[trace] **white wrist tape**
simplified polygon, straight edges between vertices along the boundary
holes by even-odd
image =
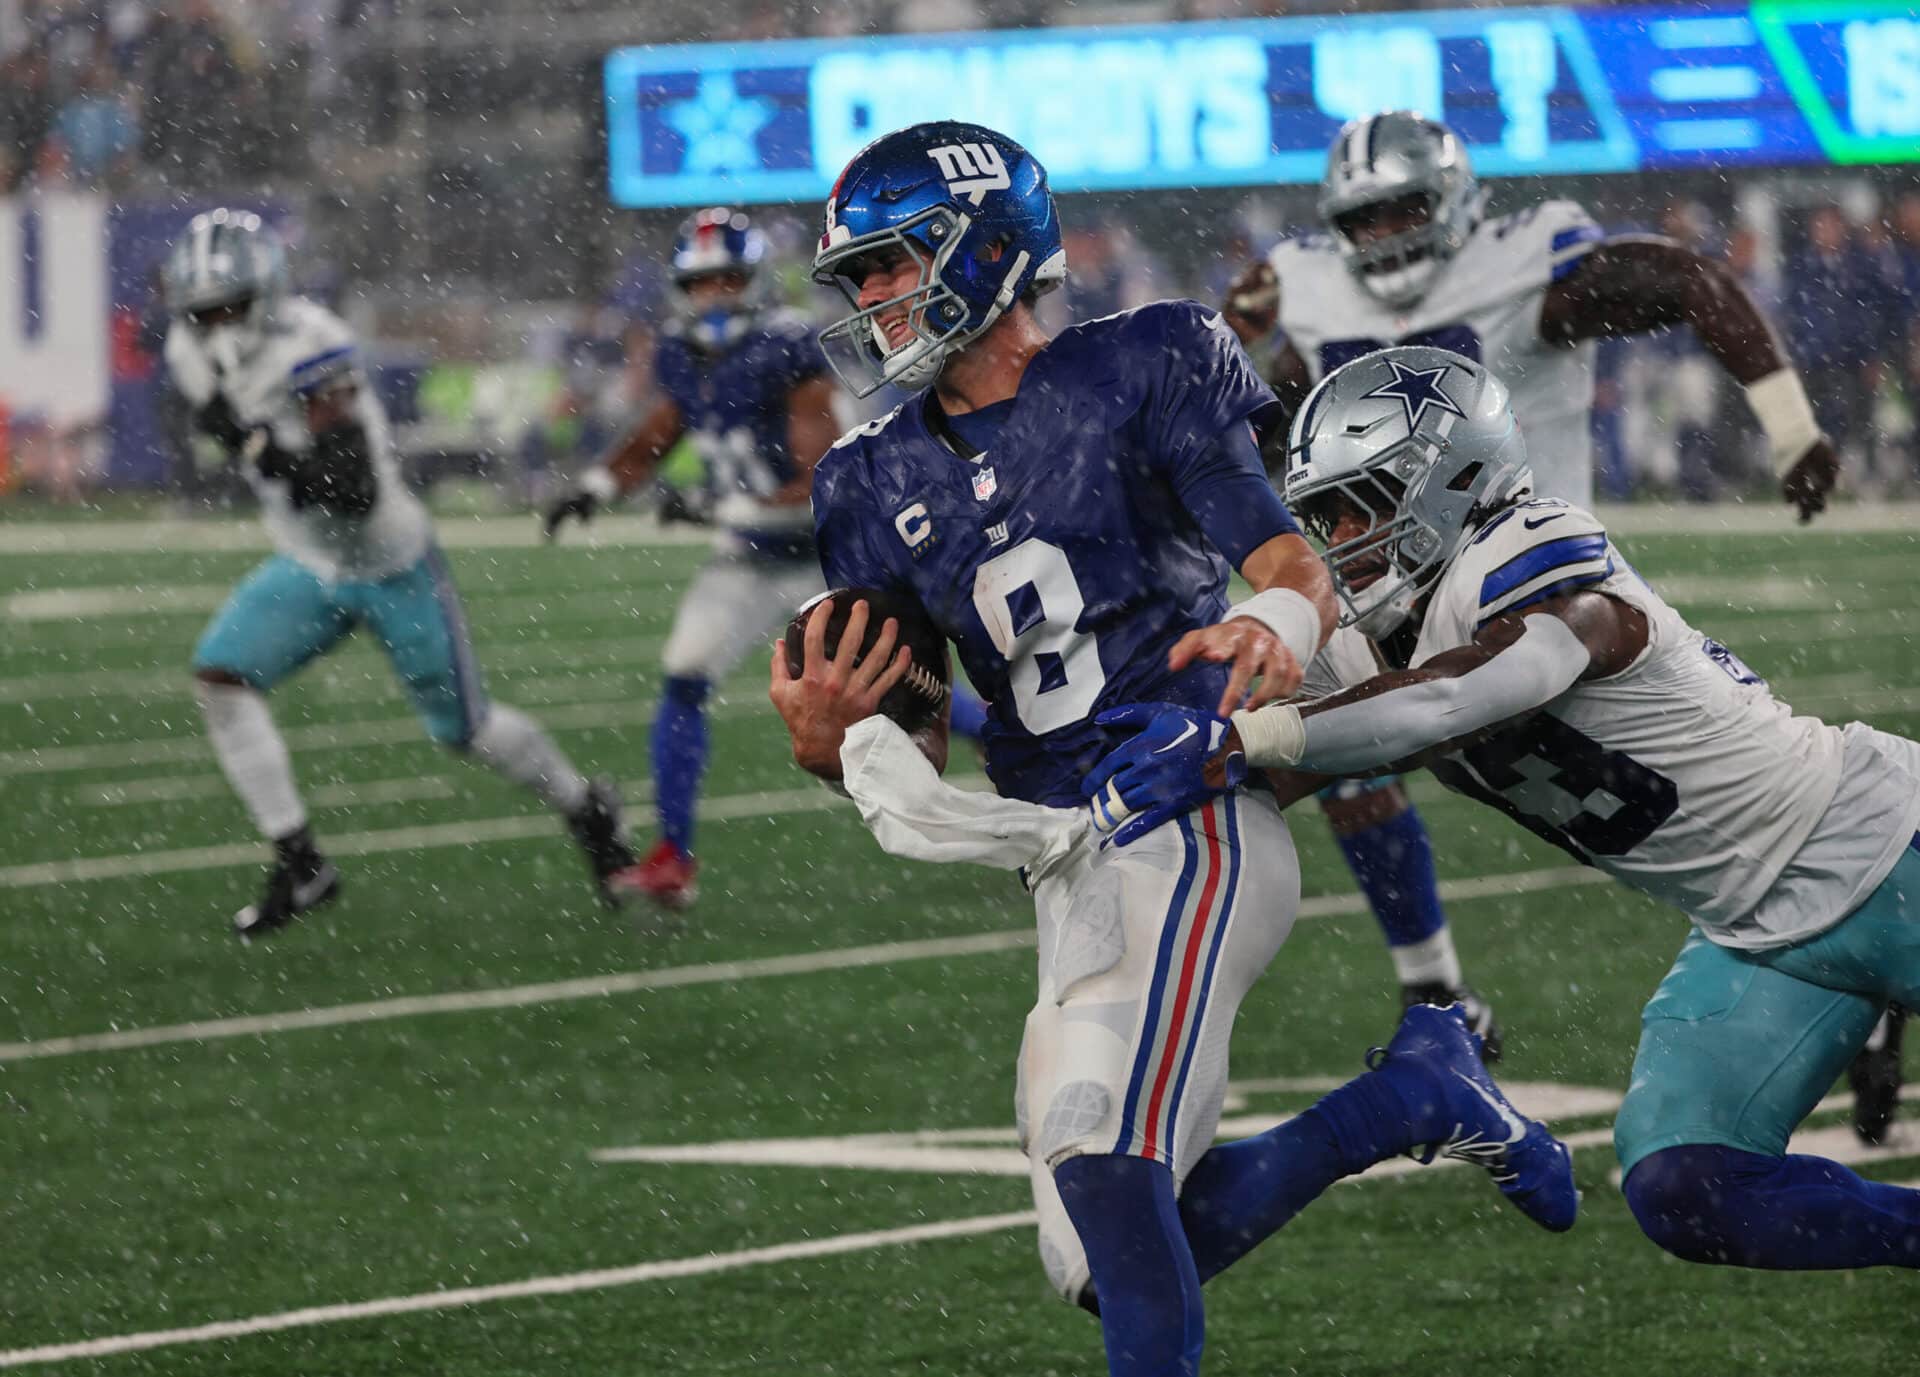
[[[1324,639],[1319,611],[1307,597],[1293,588],[1279,587],[1265,590],[1230,608],[1226,620],[1245,617],[1265,625],[1293,655],[1302,670],[1314,659]]]
[[[1745,388],[1750,405],[1768,440],[1772,465],[1776,476],[1783,475],[1821,439],[1822,433],[1801,380],[1791,367],[1784,367],[1757,380]]]
[[[603,505],[610,503],[620,496],[620,488],[616,478],[606,466],[596,466],[586,470],[579,478],[579,487],[581,491],[591,496]]]
[[[1306,734],[1301,714],[1294,705],[1280,704],[1253,711],[1243,709],[1233,712],[1230,720],[1238,732],[1247,764],[1250,768],[1291,767],[1298,763],[1305,748]]]

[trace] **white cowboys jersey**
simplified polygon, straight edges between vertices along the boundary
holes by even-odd
[[[1478,224],[1458,254],[1440,270],[1428,295],[1404,311],[1397,311],[1368,294],[1347,270],[1334,240],[1322,234],[1281,241],[1268,258],[1280,282],[1279,324],[1315,380],[1347,362],[1389,345],[1433,345],[1479,361],[1508,385],[1515,414],[1527,443],[1537,494],[1589,505],[1592,499],[1591,414],[1595,344],[1588,342],[1569,348],[1548,344],[1539,333],[1539,317],[1546,288],[1571,271],[1603,234],[1578,204],[1558,199]]]
[[[1843,730],[1791,711],[1727,648],[1695,631],[1630,568],[1593,516],[1564,503],[1541,499],[1509,508],[1468,540],[1435,587],[1409,664],[1467,644],[1485,621],[1578,588],[1610,594],[1645,614],[1650,644],[1632,667],[1606,679],[1578,683],[1527,721],[1433,765],[1448,787],[1480,799],[1620,881],[1684,910],[1711,941],[1739,949],[1773,947],[1804,939],[1837,923],[1866,898],[1892,868],[1920,825],[1920,747],[1856,723]],[[1370,678],[1382,669],[1371,644],[1351,629],[1341,629],[1314,663],[1305,692],[1314,698]]]
[[[332,312],[302,297],[284,299],[260,331],[219,328],[203,333],[176,321],[166,339],[165,358],[175,383],[196,410],[223,394],[241,426],[270,425],[276,445],[291,451],[304,450],[311,442],[299,397],[323,382],[360,370],[358,350],[350,328]],[[376,504],[365,516],[336,516],[314,508],[295,510],[285,480],[263,478],[249,463],[241,467],[259,497],[264,524],[277,549],[328,581],[380,578],[410,567],[425,554],[432,534],[425,510],[401,480],[385,412],[363,379],[358,390],[358,415],[367,432],[378,489]]]

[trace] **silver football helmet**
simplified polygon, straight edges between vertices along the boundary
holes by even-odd
[[[252,212],[223,208],[197,215],[171,250],[161,278],[168,311],[199,326],[203,314],[235,306],[245,307],[235,324],[257,331],[271,315],[285,289],[286,273],[285,253],[277,234]]]
[[[1466,242],[1481,215],[1484,198],[1471,169],[1464,145],[1447,127],[1404,109],[1348,121],[1333,142],[1318,204],[1321,219],[1337,241],[1347,267],[1364,289],[1392,308],[1406,308],[1426,295],[1442,268]],[[1396,232],[1356,238],[1355,234],[1386,204],[1417,197],[1425,199],[1425,221]]]
[[[1525,444],[1512,415],[1506,386],[1476,362],[1439,348],[1407,345],[1371,353],[1330,373],[1314,388],[1292,422],[1283,490],[1289,507],[1322,545],[1342,609],[1340,623],[1378,640],[1403,624],[1468,537],[1488,516],[1532,489]]]

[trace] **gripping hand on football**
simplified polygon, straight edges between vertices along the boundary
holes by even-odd
[[[618,483],[605,467],[594,467],[582,474],[571,492],[549,505],[544,514],[543,523],[545,538],[554,540],[568,519],[578,520],[583,526],[604,506],[619,496]]]
[[[790,732],[795,762],[820,778],[837,781],[842,775],[840,750],[847,728],[878,711],[881,700],[905,675],[913,660],[909,647],[897,644],[899,625],[890,616],[867,655],[859,655],[869,621],[869,609],[864,599],[853,606],[833,657],[826,654],[825,637],[832,614],[832,598],[823,598],[810,614],[804,632],[804,661],[797,676],[790,666],[785,641],[776,645],[772,655],[770,697]]]
[[[1133,730],[1137,733],[1103,758],[1083,780],[1095,827],[1122,847],[1213,797],[1240,786],[1248,771],[1236,730],[1230,721],[1206,711],[1169,703],[1128,704],[1099,714],[1098,725]]]

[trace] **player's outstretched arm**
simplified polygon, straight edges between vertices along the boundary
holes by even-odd
[[[1541,304],[1540,333],[1551,344],[1570,345],[1589,339],[1631,335],[1681,323],[1691,326],[1705,348],[1747,392],[1749,402],[1768,439],[1774,471],[1781,478],[1783,496],[1806,522],[1824,508],[1838,473],[1838,459],[1819,426],[1793,363],[1756,303],[1727,266],[1664,239],[1626,236],[1599,244],[1568,275],[1549,287]]]
[[[1101,714],[1100,724],[1136,730],[1136,735],[1105,757],[1083,781],[1097,824],[1122,844],[1259,770],[1266,770],[1284,807],[1336,778],[1407,772],[1523,720],[1583,679],[1607,677],[1630,666],[1647,644],[1644,614],[1609,595],[1582,591],[1492,619],[1471,644],[1437,655],[1417,669],[1388,672],[1313,703],[1234,712],[1229,719],[1172,704],[1129,705]]]
[[[775,646],[771,666],[770,698],[788,728],[796,764],[823,779],[838,780],[842,775],[840,749],[848,727],[878,711],[881,700],[904,676],[913,659],[906,645],[895,648],[899,628],[894,618],[888,618],[868,655],[859,656],[870,615],[865,600],[855,604],[832,657],[824,649],[833,599],[822,598],[805,623],[803,663],[797,676],[791,670],[784,641]]]
[[[1491,619],[1467,645],[1436,655],[1416,669],[1386,672],[1342,692],[1298,708],[1289,705],[1233,715],[1234,734],[1251,767],[1297,768],[1341,778],[1409,771],[1521,722],[1582,680],[1608,677],[1629,667],[1647,645],[1648,627],[1644,613],[1607,594],[1582,590]]]
[[[669,398],[661,398],[604,459],[583,472],[571,491],[548,506],[542,521],[546,537],[553,540],[567,520],[574,519],[584,523],[605,506],[640,484],[652,474],[663,456],[677,444],[685,430],[684,419],[677,405]]]

